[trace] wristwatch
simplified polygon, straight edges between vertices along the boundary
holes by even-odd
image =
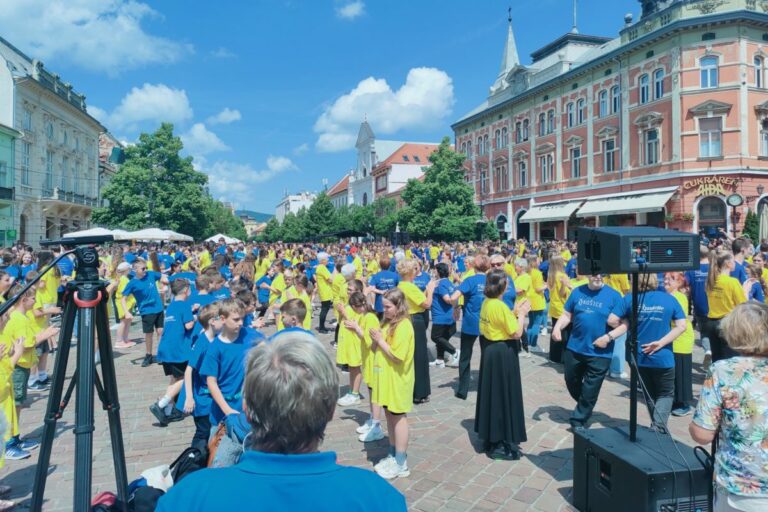
[[[606,334],[609,340],[609,342],[611,342],[615,341],[615,339],[611,334],[610,332]]]

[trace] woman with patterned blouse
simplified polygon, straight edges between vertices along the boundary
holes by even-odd
[[[718,361],[713,364],[702,388],[699,402],[689,430],[692,437],[697,443],[704,445],[711,443],[715,436],[719,435],[719,446],[715,456],[714,478],[715,482],[715,511],[743,511],[748,512],[768,510],[768,306],[754,301],[737,305],[720,323],[723,337],[738,356]]]

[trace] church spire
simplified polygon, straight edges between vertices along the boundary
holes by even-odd
[[[508,33],[507,40],[502,59],[500,73],[503,73],[512,69],[520,64],[513,31],[512,27],[511,10],[511,6],[508,10]]]

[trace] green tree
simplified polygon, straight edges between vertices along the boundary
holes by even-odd
[[[372,208],[374,216],[373,231],[373,235],[377,237],[383,237],[388,238],[395,230],[397,222],[397,204],[394,199],[381,197],[375,200],[372,204]]]
[[[142,133],[137,144],[126,148],[126,160],[102,194],[109,202],[109,206],[95,209],[92,217],[93,223],[132,230],[148,227],[159,227],[187,234],[198,240],[219,232],[240,238],[246,237],[242,222],[219,202],[212,199],[205,189],[208,181],[207,175],[194,169],[192,165],[192,158],[179,156],[183,146],[180,138],[173,134],[173,124],[163,123],[153,134]]]
[[[749,237],[753,242],[759,243],[759,218],[757,214],[751,210],[748,210],[745,218],[745,222],[743,232],[744,235]]]
[[[480,208],[474,204],[474,190],[464,181],[462,166],[465,157],[450,148],[450,141],[448,137],[444,137],[439,147],[429,158],[432,165],[425,170],[424,181],[410,179],[401,195],[406,205],[398,214],[401,229],[410,233],[411,237],[420,240],[431,238],[436,240],[455,241],[475,239],[479,234],[477,221],[481,219]],[[487,228],[482,228],[482,233],[488,234]]]
[[[265,228],[260,237],[260,241],[269,242],[275,242],[281,239],[282,233],[281,226],[276,217],[272,217],[267,223]]]
[[[304,236],[304,229],[295,213],[289,211],[285,216],[281,225],[282,240],[286,242],[298,242],[305,241]]]
[[[369,234],[373,232],[374,222],[375,218],[373,209],[371,205],[352,205],[349,209],[349,219],[348,226],[341,229],[348,229],[359,232]]]
[[[321,192],[317,197],[309,208],[307,213],[306,226],[308,232],[313,236],[334,231],[334,225],[336,214],[335,209],[326,192]]]

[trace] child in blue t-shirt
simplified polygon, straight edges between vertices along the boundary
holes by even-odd
[[[157,333],[159,339],[162,335],[164,322],[163,303],[156,284],[158,280],[167,286],[168,282],[167,277],[156,271],[147,271],[147,263],[142,259],[136,259],[133,264],[134,278],[130,280],[123,291],[122,303],[125,319],[129,320],[133,318],[126,303],[126,296],[133,295],[137,303],[142,320],[142,329],[145,336],[145,357],[142,363],[142,367],[149,366],[153,361],[152,351],[154,334]]]
[[[177,408],[193,416],[196,429],[190,446],[201,448],[206,447],[209,439],[211,429],[210,414],[213,401],[206,382],[206,378],[200,374],[200,368],[208,350],[222,328],[219,307],[216,302],[202,307],[197,316],[200,328],[195,328],[192,335],[192,352],[184,375],[184,386],[177,402]]]
[[[210,417],[214,426],[228,415],[242,412],[242,390],[245,374],[245,360],[248,350],[264,339],[263,335],[255,329],[247,329],[243,327],[244,310],[239,302],[234,299],[225,299],[219,303],[222,328],[220,333],[209,347],[200,368],[200,374],[205,377],[208,388],[213,401]]]
[[[158,362],[162,363],[165,374],[170,377],[170,382],[163,396],[149,408],[153,415],[158,419],[160,426],[166,426],[170,422],[183,420],[183,415],[173,407],[173,401],[179,393],[191,351],[191,342],[190,337],[195,321],[192,310],[192,306],[188,301],[190,289],[189,282],[184,279],[177,279],[171,283],[171,291],[173,295],[173,300],[168,306],[165,316],[164,330],[160,340],[157,356]]]

